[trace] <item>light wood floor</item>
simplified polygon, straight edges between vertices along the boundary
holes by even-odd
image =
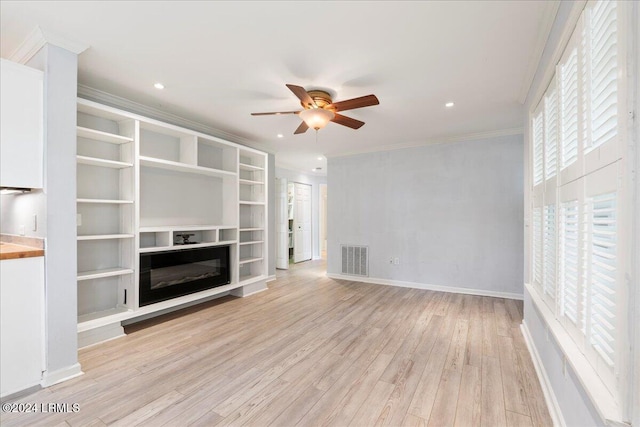
[[[247,298],[228,297],[126,328],[130,335],[80,351],[80,359],[85,375],[41,391],[21,400],[25,402],[67,402],[81,405],[78,413],[2,415],[2,426],[92,426],[115,425],[180,426],[184,425],[319,426],[401,426],[551,426],[552,422],[519,328],[523,307],[518,301],[331,280],[324,276],[324,263],[315,261],[297,265],[270,284],[269,290]]]

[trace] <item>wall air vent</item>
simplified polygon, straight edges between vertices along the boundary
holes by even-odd
[[[342,274],[364,276],[368,276],[368,246],[345,245],[341,245],[342,265]]]

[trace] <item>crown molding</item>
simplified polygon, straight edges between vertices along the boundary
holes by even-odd
[[[115,95],[84,85],[78,84],[78,97],[93,101],[116,108],[146,117],[217,137],[232,142],[259,150],[271,154],[276,154],[266,149],[257,142],[186,118]]]
[[[521,135],[525,132],[523,127],[509,128],[500,130],[467,134],[441,138],[435,138],[417,142],[411,142],[399,144],[394,144],[368,148],[334,155],[329,154],[324,156],[327,158],[338,158],[361,154],[398,150],[410,148],[415,148],[430,145],[435,145],[469,141],[500,137],[504,136]]]
[[[560,6],[561,1],[557,0],[555,1],[551,1],[546,3],[543,17],[533,53],[530,57],[528,65],[518,97],[518,101],[520,104],[524,104],[534,79],[538,65],[542,56],[547,43]]]
[[[25,64],[46,44],[51,44],[69,51],[78,55],[90,47],[89,45],[78,41],[67,38],[56,33],[44,29],[37,25],[20,45],[15,49],[9,57],[10,60],[23,64]]]

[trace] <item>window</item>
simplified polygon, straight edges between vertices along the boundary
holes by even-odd
[[[533,283],[541,288],[543,279],[542,274],[542,233],[542,211],[540,207],[536,207],[533,212],[533,237],[532,241],[533,245]]]
[[[545,158],[544,163],[545,175],[545,179],[553,178],[556,174],[557,162],[557,147],[558,133],[557,124],[558,120],[557,101],[557,96],[555,82],[552,82],[547,91],[544,97],[544,134]]]
[[[617,262],[617,246],[616,193],[610,193],[590,198],[587,202],[586,216],[589,221],[590,230],[585,237],[586,242],[586,252],[589,257],[587,278],[588,282],[590,309],[588,321],[588,331],[589,343],[597,352],[610,368],[614,368],[616,341],[616,300],[617,288],[616,284]]]
[[[556,298],[556,214],[555,205],[544,205],[544,219],[543,242],[543,255],[544,259],[543,274],[543,293],[548,297],[552,304]]]
[[[561,145],[561,167],[565,168],[575,163],[578,153],[578,52],[577,47],[573,47],[565,63],[559,67],[560,75],[560,101]]]
[[[570,200],[562,203],[560,211],[560,256],[559,281],[562,292],[561,305],[561,313],[579,330],[584,331],[584,310],[583,312],[584,302],[579,282],[580,278],[579,273],[579,221],[578,200]]]
[[[543,179],[544,158],[543,147],[544,142],[543,139],[544,135],[543,118],[542,111],[533,119],[533,156],[534,160],[533,167],[533,180],[534,186],[542,183]]]
[[[590,125],[589,136],[586,141],[587,149],[590,150],[600,146],[617,135],[617,103],[618,99],[617,92],[618,83],[617,78],[618,73],[617,42],[617,10],[615,1],[601,1],[590,11],[588,29],[585,33],[584,39],[589,49],[589,54],[585,56],[588,70],[584,74],[590,76],[587,82],[588,88],[588,94],[585,111],[589,113],[586,123]]]
[[[626,75],[624,51],[620,42],[619,19],[627,5],[623,2],[601,0],[588,3],[556,68],[556,74],[530,117],[531,141],[532,200],[531,279],[536,295],[550,307],[554,323],[571,336],[572,348],[566,355],[577,354],[576,347],[604,386],[610,391],[619,407],[625,406],[620,396],[625,387],[629,350],[626,333],[627,300],[620,254],[630,252],[630,240],[621,235],[621,212],[618,208],[632,196],[623,190],[620,172],[628,169],[622,148],[627,122],[624,92]]]

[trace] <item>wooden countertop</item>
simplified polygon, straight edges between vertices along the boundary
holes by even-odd
[[[44,250],[39,248],[28,246],[20,245],[12,243],[5,243],[3,242],[0,246],[0,260],[17,259],[21,258],[36,257],[44,256]]]

